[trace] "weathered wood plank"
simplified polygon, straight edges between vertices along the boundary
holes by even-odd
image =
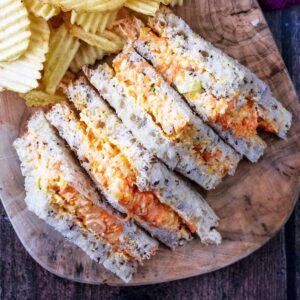
[[[300,41],[300,6],[294,6],[282,11],[265,13],[266,17],[281,53],[290,75],[293,81],[299,98],[300,94],[300,53],[299,49]],[[294,212],[285,227],[286,250],[287,264],[287,295],[289,299],[299,299],[300,295],[300,289],[299,285],[300,279],[300,206],[298,201]]]
[[[286,64],[299,96],[300,98],[300,6],[294,6],[294,7],[282,12],[282,54]],[[287,268],[288,274],[287,278],[288,282],[288,299],[300,299],[300,288],[299,284],[300,280],[300,205],[298,200],[296,208],[287,225],[286,226],[286,241],[287,263]]]

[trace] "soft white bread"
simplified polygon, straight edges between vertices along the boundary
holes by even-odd
[[[218,218],[199,193],[195,191],[185,182],[168,169],[165,165],[158,160],[137,141],[107,104],[89,85],[85,79],[82,78],[70,84],[64,89],[69,98],[80,112],[80,119],[98,136],[104,134],[109,137],[112,142],[122,150],[135,169],[137,180],[137,185],[140,190],[150,190],[154,191],[159,200],[173,209],[190,227],[194,229],[204,243],[220,243],[221,239],[220,235],[214,228],[218,223]],[[122,211],[122,207],[117,208]],[[71,142],[75,145],[76,142]]]
[[[130,59],[145,66],[145,70],[155,81],[159,81],[163,93],[173,102],[176,109],[186,117],[188,123],[187,128],[191,128],[193,131],[191,135],[186,134],[186,138],[169,138],[159,125],[155,121],[153,116],[144,109],[136,104],[123,81],[119,80],[108,66],[98,66],[97,70],[93,70],[84,68],[84,72],[103,98],[107,100],[127,127],[131,130],[136,138],[150,151],[154,153],[172,169],[176,170],[208,190],[217,186],[226,174],[233,174],[241,157],[230,147],[226,144],[206,125],[197,117],[192,112],[176,92],[162,79],[160,75],[135,52],[130,52]],[[212,159],[208,161],[203,159],[201,151],[209,153],[213,158],[217,153],[221,153],[218,159]],[[196,145],[203,145],[203,149],[199,150]]]
[[[195,33],[181,18],[172,13],[173,12],[165,7],[161,8],[154,17],[149,17],[148,24],[151,28],[163,38],[167,38],[169,43],[174,44],[179,44],[184,51],[185,55],[197,59],[197,62],[201,61],[204,72],[201,77],[201,83],[206,90],[212,92],[215,97],[228,97],[232,99],[236,99],[242,104],[250,97],[253,101],[257,102],[259,115],[262,119],[271,123],[275,132],[279,137],[284,138],[291,125],[292,116],[290,112],[286,110],[280,102],[273,97],[270,88],[252,72],[236,60],[232,58]],[[151,57],[147,56],[148,60]]]
[[[65,237],[85,251],[91,258],[103,264],[103,266],[114,273],[127,283],[130,280],[136,270],[138,263],[150,257],[156,250],[158,246],[157,242],[148,236],[134,225],[130,222],[125,222],[106,204],[95,190],[92,184],[77,164],[63,142],[57,135],[46,119],[44,113],[38,111],[30,120],[28,124],[28,131],[25,135],[13,142],[21,161],[21,168],[22,172],[25,177],[25,184],[26,196],[25,201],[29,210],[33,211],[36,215],[52,226]],[[52,204],[53,195],[49,190],[49,183],[52,179],[57,177],[62,178],[69,185],[75,188],[81,196],[92,201],[93,205],[100,207],[114,218],[115,222],[122,225],[122,232],[119,238],[122,242],[117,249],[104,238],[100,235],[95,235],[80,225],[76,219],[75,215],[71,213],[63,214],[59,214],[56,209]],[[59,173],[54,166],[59,166]]]

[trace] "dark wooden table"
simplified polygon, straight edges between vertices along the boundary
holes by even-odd
[[[180,281],[151,286],[120,288],[104,286],[95,286],[73,283],[59,278],[42,269],[27,253],[17,238],[1,204],[0,205],[0,300],[13,299],[53,299],[57,300],[62,299],[128,299],[132,300],[141,299],[145,300],[152,299],[203,299],[207,300],[212,299],[261,299],[265,300],[300,299],[300,201],[287,224],[272,240],[259,250],[247,258],[225,269],[208,274]],[[264,13],[266,17],[298,93],[300,96],[300,6],[294,6],[283,11],[269,12]]]

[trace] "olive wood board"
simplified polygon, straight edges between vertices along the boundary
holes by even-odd
[[[250,0],[235,1],[231,0],[185,0],[183,6],[174,10],[183,17],[194,30],[248,67],[269,84],[275,95],[293,113],[293,124],[286,140],[282,140],[270,134],[262,134],[268,146],[263,158],[255,165],[243,159],[234,176],[227,177],[217,189],[206,193],[206,199],[220,217],[219,229],[223,237],[223,243],[218,246],[205,246],[197,239],[173,252],[161,246],[156,256],[142,265],[129,285],[152,284],[185,278],[213,271],[229,265],[245,257],[266,243],[285,223],[293,209],[299,193],[300,157],[300,108],[296,93],[258,3]],[[49,271],[61,277],[80,282],[95,284],[126,285],[91,259],[81,250],[66,240],[57,232],[26,209],[24,200],[25,194],[18,158],[11,144],[23,131],[31,111],[26,108],[22,99],[15,93],[3,92],[0,97],[0,195],[7,214],[19,238],[26,249],[39,264]]]

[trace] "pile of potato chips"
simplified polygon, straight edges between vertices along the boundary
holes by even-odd
[[[60,82],[67,82],[75,77],[75,74],[81,70],[82,66],[93,64],[106,55],[119,52],[123,47],[123,38],[111,29],[116,20],[122,7],[147,15],[154,15],[159,8],[160,3],[170,5],[182,4],[183,0],[22,0],[0,0],[0,90],[9,90],[17,92],[26,100],[26,104],[30,106],[45,105],[64,100],[64,95],[59,91]]]

